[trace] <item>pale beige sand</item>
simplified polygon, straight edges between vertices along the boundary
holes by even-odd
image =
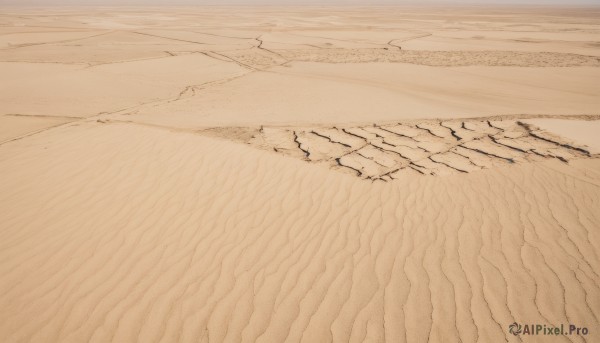
[[[0,143],[2,143],[14,139],[22,137],[29,134],[33,134],[41,130],[44,130],[50,127],[56,126],[78,119],[77,117],[63,117],[41,116],[28,116],[12,114],[6,114],[0,117]]]
[[[526,120],[525,122],[536,126],[544,130],[551,132],[569,139],[572,141],[584,146],[593,153],[600,153],[600,121],[584,121],[572,120],[548,119],[536,119],[534,120]]]
[[[290,67],[276,67],[265,73],[255,73],[204,89],[196,94],[168,104],[138,108],[133,121],[182,127],[254,124],[347,123],[371,121],[385,121],[408,118],[449,118],[506,114],[597,114],[600,107],[600,68],[579,67],[575,68],[473,67],[449,68],[381,63],[354,64],[295,63]],[[112,118],[124,118],[121,114]]]
[[[189,84],[201,84],[239,75],[242,70],[238,66],[219,62],[202,55],[187,55],[166,59],[156,59],[139,61],[135,63],[111,64],[97,66],[93,68],[61,64],[15,63],[0,63],[0,72],[5,76],[0,83],[0,101],[2,101],[2,112],[16,114],[33,115],[89,116],[105,112],[112,112],[137,106],[144,103],[152,104],[158,101],[177,99]],[[190,69],[191,64],[196,67]]]
[[[288,340],[322,341],[405,340],[497,340],[506,335],[506,324],[529,318],[544,322],[576,322],[598,331],[598,233],[599,160],[578,161],[569,167],[557,163],[529,164],[454,177],[407,178],[391,184],[369,182],[235,144],[183,134],[122,124],[86,125],[61,128],[5,145],[1,152],[2,266],[0,333],[11,340],[58,341],[146,341],[161,338],[166,341],[238,340],[270,342]]]
[[[600,334],[600,157],[592,144],[600,118],[600,18],[598,9],[389,7],[273,8],[82,8],[26,9],[6,7],[0,15],[0,315],[0,341],[17,342],[596,342]],[[513,336],[507,329],[511,323],[586,326],[588,336]]]

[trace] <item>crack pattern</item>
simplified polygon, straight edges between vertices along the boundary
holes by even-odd
[[[290,127],[275,127],[261,126],[257,128],[245,127],[209,129],[199,132],[237,141],[254,147],[300,158],[311,163],[316,163],[369,180],[391,181],[407,174],[434,175],[464,174],[505,165],[539,161],[547,159],[557,159],[565,163],[573,159],[597,157],[584,148],[558,137],[531,127],[515,119],[496,120],[484,119],[463,120],[404,122],[346,127],[326,126]]]

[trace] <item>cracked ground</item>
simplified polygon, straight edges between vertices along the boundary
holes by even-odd
[[[0,342],[209,342],[328,342],[343,343],[534,342],[536,337],[516,337],[507,330],[513,322],[588,327],[588,336],[564,335],[548,341],[566,343],[600,343],[600,139],[600,8],[503,7],[310,7],[72,7],[42,8],[0,5]]]
[[[302,159],[307,162],[321,164],[338,171],[351,173],[361,178],[373,180],[389,181],[411,175],[444,175],[458,173],[467,173],[507,165],[553,159],[566,163],[573,159],[594,158],[599,156],[562,137],[543,131],[517,120],[449,120],[441,121],[406,122],[342,127],[338,126],[292,127],[273,127],[263,126],[259,128],[227,127],[207,129],[199,133],[224,138],[247,144],[254,147]]]

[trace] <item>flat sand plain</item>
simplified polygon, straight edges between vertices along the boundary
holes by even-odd
[[[599,8],[288,7],[36,8],[2,7],[0,11],[0,336],[2,342],[547,342],[595,342],[600,340],[600,14]],[[572,325],[588,328],[588,335],[516,336],[508,332],[511,324]]]

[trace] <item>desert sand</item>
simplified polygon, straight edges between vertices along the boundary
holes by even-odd
[[[600,338],[600,8],[340,7],[230,7],[97,8],[0,7],[0,342],[597,342]],[[511,323],[557,326],[571,324],[588,329],[588,335],[536,336],[514,335],[508,331]]]

